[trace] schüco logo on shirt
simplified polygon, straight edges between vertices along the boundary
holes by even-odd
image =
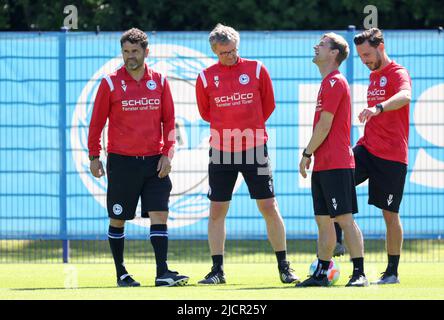
[[[232,94],[234,95],[215,97],[214,99],[216,103],[224,103],[240,101],[253,99],[254,95],[253,93],[242,93],[244,94],[237,93]]]
[[[137,99],[123,100],[122,101],[122,107],[124,111],[146,110],[149,108],[151,110],[157,110],[160,106],[161,103],[159,99],[154,98],[150,99],[146,98],[135,100]]]
[[[368,96],[385,96],[386,92],[384,89],[374,89],[370,91],[368,91]]]

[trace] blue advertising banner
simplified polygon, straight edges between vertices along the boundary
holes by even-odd
[[[106,176],[96,180],[90,173],[87,146],[88,127],[98,86],[103,76],[120,67],[123,63],[120,53],[120,33],[0,33],[0,239],[106,239],[108,220],[106,209]],[[324,31],[304,32],[242,32],[239,51],[242,57],[260,60],[267,68],[273,81],[277,106],[267,125],[276,196],[289,239],[316,238],[317,228],[314,220],[309,178],[304,180],[297,171],[302,149],[308,142],[311,132],[317,91],[322,80],[318,70],[312,62],[313,48]],[[400,31],[386,30],[385,35],[386,48],[390,57],[407,68],[412,78],[413,89],[410,113],[409,166],[400,212],[406,238],[438,238],[444,233],[444,35],[434,31]],[[208,42],[208,34],[204,32],[148,32],[150,53],[146,61],[150,67],[167,75],[171,86],[176,110],[177,147],[173,163],[169,226],[171,239],[206,239],[209,203],[206,196],[208,189],[208,151],[209,125],[200,118],[195,99],[195,81],[199,71],[217,62]],[[267,239],[265,223],[240,174],[227,218],[227,239]],[[363,133],[363,125],[358,122],[357,115],[365,106],[369,72],[352,49],[352,54],[340,69],[351,85],[353,97],[353,121],[352,140],[354,144]],[[379,238],[385,234],[385,225],[380,210],[367,204],[368,184],[357,187],[359,211],[356,218],[366,238]],[[127,225],[127,238],[144,239],[148,234],[149,220],[140,218],[140,206],[136,218]],[[337,31],[352,45],[353,31]],[[101,142],[106,144],[106,128]],[[100,156],[106,163],[106,152]]]

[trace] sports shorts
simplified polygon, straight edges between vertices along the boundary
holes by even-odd
[[[251,199],[266,199],[275,197],[274,190],[272,172],[266,144],[241,152],[225,152],[210,148],[210,162],[208,167],[209,175],[209,185],[208,198],[212,201],[231,201],[233,190],[236,183],[239,171],[241,173],[248,187]]]
[[[109,153],[106,167],[108,180],[107,197],[107,208],[109,217],[114,219],[123,220],[130,220],[134,219],[137,205],[140,198],[141,200],[142,211],[141,216],[148,219],[150,211],[168,211],[168,205],[172,184],[169,176],[162,178],[158,177],[157,165],[161,155],[147,156],[127,156]]]
[[[333,218],[337,216],[350,213],[354,214],[358,212],[357,199],[353,169],[334,169],[332,170],[316,171],[312,173],[311,180],[311,186],[314,210],[314,215],[328,215]]]
[[[356,168],[355,169],[355,174],[356,186],[369,179],[369,183],[368,194],[369,192],[368,204],[372,204],[381,209],[393,212],[398,213],[403,195],[404,188],[407,171],[407,165],[402,163],[388,160],[380,158],[372,154],[362,145],[358,145],[353,148]]]

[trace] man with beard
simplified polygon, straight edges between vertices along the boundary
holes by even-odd
[[[133,28],[123,34],[120,40],[124,66],[103,78],[99,87],[95,101],[89,129],[88,144],[90,163],[90,170],[94,177],[99,178],[105,174],[99,156],[101,148],[100,143],[101,133],[107,120],[109,118],[107,171],[108,182],[107,195],[107,206],[110,222],[108,234],[109,242],[117,273],[117,286],[122,287],[135,287],[141,285],[127,273],[123,258],[125,233],[124,229],[125,221],[134,219],[137,205],[140,197],[142,206],[142,218],[151,218],[150,239],[154,250],[157,268],[155,286],[181,286],[186,284],[189,278],[168,269],[167,262],[168,240],[167,224],[168,214],[168,203],[172,186],[169,176],[175,141],[174,129],[175,125],[174,106],[168,81],[163,75],[149,68],[144,61],[149,52],[147,35],[141,30]]]
[[[411,99],[411,80],[407,70],[402,66],[391,60],[386,53],[383,35],[380,29],[372,28],[355,36],[354,41],[358,53],[363,63],[372,71],[370,75],[370,82],[367,93],[367,106],[359,115],[360,122],[365,124],[364,136],[360,138],[353,150],[356,164],[355,173],[355,178],[357,185],[369,179],[369,196],[368,203],[374,205],[382,210],[386,226],[386,246],[388,257],[388,265],[380,279],[372,284],[390,284],[399,283],[398,268],[403,239],[403,232],[399,214],[399,209],[402,198],[408,163],[409,106]]]

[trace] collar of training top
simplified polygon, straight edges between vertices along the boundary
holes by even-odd
[[[151,75],[152,71],[145,62],[144,67],[144,74],[142,78],[139,81],[146,79],[151,79],[152,77]],[[122,70],[124,80],[132,81],[136,81],[128,72],[125,67],[125,65],[124,64],[121,68],[121,72]]]
[[[383,68],[381,70],[373,71],[371,71],[375,74],[385,73],[388,70],[392,68],[396,64],[394,60],[393,60]]]
[[[237,68],[240,64],[244,62],[244,58],[243,60],[239,55],[237,62],[233,65],[228,66],[226,65],[221,64],[220,60],[218,63],[218,66],[222,69],[228,69],[228,70],[230,69]]]

